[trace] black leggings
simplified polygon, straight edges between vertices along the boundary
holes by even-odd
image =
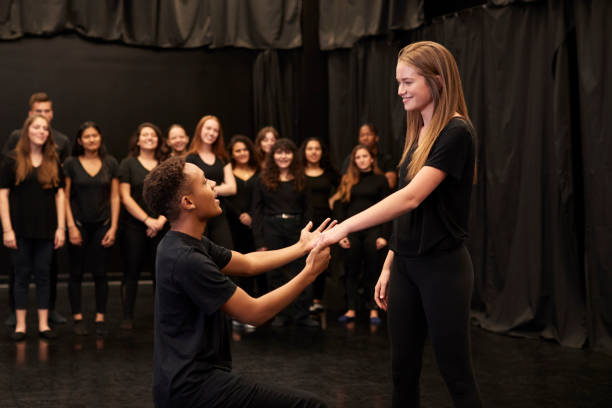
[[[363,263],[363,287],[367,296],[367,301],[366,306],[369,310],[376,309],[376,305],[373,301],[374,286],[381,268],[379,253],[376,248],[376,240],[380,235],[380,229],[376,227],[349,234],[350,247],[346,252],[344,263],[345,267],[345,283],[347,304],[347,308],[353,310],[357,309],[359,296],[358,292],[362,267]]]
[[[96,312],[103,314],[106,312],[106,306],[108,295],[108,283],[106,273],[107,261],[109,257],[109,248],[102,247],[101,242],[110,226],[108,222],[102,222],[98,223],[88,223],[82,224],[76,223],[82,238],[82,246],[69,245],[70,265],[69,296],[73,315],[82,313],[81,304],[81,286],[83,275],[86,270],[91,270],[95,284],[96,302]]]
[[[134,308],[138,287],[138,282],[141,271],[147,267],[151,268],[153,282],[155,283],[155,273],[154,266],[157,246],[167,229],[165,228],[154,237],[150,239],[146,234],[146,226],[142,226],[126,223],[122,226],[121,233],[120,246],[124,265],[123,268],[123,277],[121,290],[122,294],[123,312],[125,319],[133,319],[134,315]]]
[[[50,266],[52,258],[53,248],[53,240],[40,239],[17,238],[18,249],[12,251],[13,255],[14,268],[14,299],[15,309],[20,310],[27,309],[28,297],[28,291],[30,280],[30,276],[34,275],[36,286],[37,309],[49,309],[49,298]]]
[[[446,383],[456,407],[478,407],[482,406],[472,367],[470,345],[470,305],[473,283],[473,269],[470,255],[464,246],[450,252],[429,257],[407,258],[395,255],[390,278],[388,318],[392,355],[393,407],[419,407],[419,382],[424,344],[427,334],[429,334],[440,372]]]

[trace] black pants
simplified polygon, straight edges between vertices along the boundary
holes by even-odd
[[[100,244],[110,225],[108,221],[99,223],[77,223],[82,239],[82,246],[76,246],[69,244],[70,265],[69,296],[73,315],[82,313],[81,302],[81,286],[83,275],[86,270],[91,270],[93,277],[95,286],[96,300],[96,312],[103,314],[106,312],[106,306],[108,295],[108,283],[106,273],[107,261],[110,254],[109,248],[105,248]]]
[[[388,318],[392,355],[393,407],[418,407],[420,394],[419,389],[419,382],[424,344],[427,334],[429,334],[440,372],[446,383],[456,407],[478,407],[482,406],[472,367],[470,345],[470,305],[473,283],[473,269],[470,255],[464,246],[450,252],[430,257],[408,258],[395,255],[390,278]]]
[[[268,250],[280,249],[294,244],[299,240],[302,220],[300,216],[286,219],[274,216],[264,216],[264,243]],[[285,267],[273,270],[268,273],[268,281],[269,289],[273,290],[285,284],[299,273],[304,265],[304,257],[292,262]],[[308,309],[312,301],[312,287],[310,284],[294,301],[292,305],[278,314],[298,320],[307,317],[309,313]]]
[[[209,376],[200,383],[185,387],[182,391],[181,396],[175,396],[167,403],[156,401],[156,408],[176,407],[237,408],[327,408],[326,404],[314,395],[307,392],[253,382],[225,371],[215,370],[214,374]]]
[[[238,252],[244,254],[255,251],[255,247],[252,229],[241,223],[237,217],[232,217],[228,216],[228,222],[230,227],[234,248]],[[262,274],[252,277],[238,277],[235,282],[251,296],[254,297],[260,296],[268,292],[267,274]]]
[[[146,234],[146,226],[142,226],[129,223],[122,224],[120,241],[121,253],[123,261],[123,275],[121,291],[122,295],[123,313],[125,319],[133,319],[134,315],[134,308],[138,287],[138,282],[142,269],[149,268],[152,272],[152,278],[155,283],[155,269],[154,271],[157,245],[167,230],[166,228],[161,231],[153,238],[149,238]]]
[[[346,255],[344,260],[345,270],[345,282],[347,305],[348,309],[356,310],[358,308],[359,298],[358,291],[360,284],[360,278],[363,265],[363,278],[362,283],[367,299],[366,307],[370,310],[377,308],[373,300],[374,287],[381,268],[379,252],[376,248],[376,240],[380,235],[380,229],[376,227],[353,233],[349,234],[350,248],[346,251]]]
[[[27,309],[28,295],[28,289],[31,276],[33,273],[36,286],[37,309],[49,309],[49,301],[50,267],[53,250],[53,240],[17,238],[18,249],[13,251],[14,270],[15,274],[14,299],[15,309],[20,310]]]

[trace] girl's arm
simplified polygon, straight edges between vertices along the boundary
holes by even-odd
[[[444,179],[447,176],[445,172],[433,167],[428,166],[424,166],[417,174],[408,185],[392,194],[378,203],[340,223],[333,229],[323,234],[321,239],[326,246],[335,243],[352,232],[358,231],[390,221],[418,207]]]
[[[10,213],[9,196],[10,190],[7,188],[2,188],[0,191],[0,219],[2,223],[3,235],[3,241],[4,245],[8,248],[17,249],[17,243],[16,238],[12,225],[10,217]]]
[[[66,216],[66,207],[64,189],[59,187],[55,195],[55,199],[57,218],[57,228],[55,233],[54,244],[54,249],[57,249],[63,246],[65,242]]]
[[[136,202],[131,195],[131,187],[129,183],[119,183],[119,190],[121,201],[130,215],[131,215],[138,220],[144,223],[149,229],[157,231],[157,226],[156,219],[151,218]]]
[[[118,227],[118,221],[121,203],[119,191],[119,181],[116,177],[111,180],[111,189],[110,202],[111,220],[110,227],[104,236],[101,244],[105,247],[109,247],[113,245],[115,241]]]
[[[65,204],[66,222],[68,230],[69,240],[72,245],[80,246],[82,243],[82,237],[80,231],[76,225],[71,208],[70,193],[71,195],[71,178],[66,176],[64,189],[65,191]]]
[[[235,195],[237,190],[235,178],[232,171],[231,164],[230,162],[224,166],[224,179],[222,184],[215,186],[216,195],[224,196],[228,196]]]

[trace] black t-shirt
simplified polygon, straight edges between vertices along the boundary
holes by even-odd
[[[305,218],[305,220],[310,221],[317,222],[331,215],[331,211],[329,208],[329,199],[333,194],[339,183],[339,178],[336,173],[328,170],[325,170],[320,176],[312,177],[306,175],[306,180],[305,189],[307,201],[307,208]],[[318,225],[313,226],[317,227]]]
[[[206,178],[209,180],[215,181],[218,186],[224,182],[224,168],[225,164],[222,160],[215,156],[215,160],[213,164],[209,165],[203,161],[199,154],[193,153],[186,156],[186,162],[188,162],[197,165],[204,173]]]
[[[64,184],[63,172],[58,161],[57,165],[59,180],[59,187],[43,188],[37,178],[39,167],[33,169],[19,185],[15,185],[16,173],[16,161],[11,153],[4,158],[0,172],[0,188],[9,188],[9,210],[13,229],[17,238],[44,239],[54,239],[57,223],[57,216],[55,196],[59,188],[63,188]]]
[[[253,231],[256,247],[264,247],[263,220],[264,216],[275,216],[281,214],[288,214],[300,217],[303,215],[306,204],[306,196],[304,190],[300,191],[296,190],[294,181],[281,181],[275,190],[269,190],[263,183],[258,176],[254,183],[252,208],[253,226]]]
[[[439,186],[414,210],[395,219],[393,223],[393,234],[390,247],[396,254],[409,257],[431,254],[451,250],[461,245],[467,237],[469,210],[475,163],[475,131],[463,118],[453,118],[441,132],[431,150],[425,165],[444,171],[447,175]],[[400,168],[398,190],[410,183],[406,178],[410,156]]]
[[[92,177],[84,168],[78,157],[70,157],[65,161],[63,165],[65,176],[71,179],[70,192],[70,203],[73,216],[76,222],[83,223],[94,223],[103,222],[110,219],[110,203],[111,187],[112,179],[119,178],[119,166],[117,160],[110,155],[106,155],[102,160],[102,165],[99,171]]]
[[[157,218],[159,215],[151,211],[145,203],[143,195],[143,190],[144,180],[149,172],[140,162],[136,157],[128,157],[123,159],[119,167],[119,183],[130,183],[130,195],[134,200],[147,214],[150,218]],[[141,221],[135,218],[124,208],[122,209],[121,218],[122,222],[141,227],[145,225]]]
[[[236,285],[220,271],[231,260],[231,251],[213,243],[205,237],[200,240],[176,231],[169,231],[161,241],[158,247],[156,263],[156,277],[153,372],[153,392],[156,405],[166,406],[182,392],[189,392],[189,386],[201,386],[204,378],[213,375],[216,369],[231,371],[230,332],[227,316],[219,309],[235,293]],[[212,388],[216,385],[213,377],[208,383]],[[211,394],[218,390],[211,389]]]
[[[56,145],[56,149],[61,163],[66,159],[70,155],[71,151],[71,144],[69,138],[61,132],[56,129],[51,128],[51,133],[54,141]],[[5,155],[15,148],[21,136],[21,129],[15,129],[9,136],[6,142],[3,147],[2,152]]]

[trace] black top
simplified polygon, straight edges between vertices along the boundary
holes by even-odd
[[[326,170],[319,176],[312,177],[306,176],[305,190],[307,199],[307,208],[305,218],[308,221],[312,220],[317,222],[327,217],[331,216],[331,211],[329,207],[329,199],[333,194],[337,187],[339,182],[339,176],[334,172]]]
[[[238,218],[243,213],[251,213],[251,207],[254,184],[257,177],[257,173],[247,180],[244,180],[239,177],[235,176],[237,190],[235,195],[226,197],[225,200],[227,215],[233,218]]]
[[[447,175],[439,186],[414,210],[395,219],[393,223],[393,234],[390,247],[396,254],[411,257],[442,252],[454,249],[461,245],[467,237],[469,210],[475,163],[475,131],[463,118],[453,118],[442,131],[433,145],[425,165],[444,171]],[[409,183],[406,177],[410,157],[400,168],[399,190]]]
[[[56,145],[56,150],[58,154],[61,163],[71,154],[71,149],[72,149],[70,141],[66,135],[55,129],[51,127],[51,134],[54,141]],[[21,136],[21,129],[15,129],[10,135],[3,147],[2,152],[5,155],[15,148]]]
[[[4,158],[0,173],[0,188],[9,188],[9,207],[12,226],[17,238],[44,239],[54,239],[57,223],[57,215],[55,199],[55,195],[59,188],[63,188],[64,184],[63,172],[59,163],[57,163],[58,173],[60,180],[58,187],[43,189],[37,178],[39,167],[34,169],[19,185],[15,186],[16,170],[16,159],[10,154]]]
[[[220,271],[231,260],[231,251],[213,243],[205,237],[198,239],[176,231],[168,231],[158,246],[156,262],[156,277],[154,327],[153,392],[156,406],[169,406],[172,397],[180,396],[181,388],[190,384],[201,384],[204,377],[211,374],[215,368],[231,372],[230,329],[226,315],[221,312],[220,307],[235,293],[236,285]],[[216,385],[213,380],[208,386]]]
[[[386,177],[380,174],[376,174],[371,171],[362,173],[359,182],[352,187],[350,201],[347,203],[341,202],[340,207],[341,212],[340,216],[341,220],[347,219],[377,203],[389,195],[390,191]],[[391,223],[384,223],[379,228],[379,236],[388,239],[391,232]]]
[[[224,182],[224,168],[225,164],[222,160],[215,156],[215,162],[211,165],[206,164],[202,159],[199,154],[193,153],[186,156],[186,162],[188,162],[196,165],[204,171],[205,177],[209,180],[215,181],[218,186]]]
[[[71,179],[70,192],[70,205],[76,223],[94,223],[103,222],[110,219],[110,205],[111,185],[112,179],[119,178],[119,165],[116,159],[110,155],[106,155],[102,160],[102,165],[99,171],[93,177],[87,173],[78,157],[69,157],[64,163],[64,172],[66,177]]]
[[[140,162],[136,157],[128,157],[123,159],[119,168],[119,183],[130,183],[130,195],[135,201],[147,214],[150,218],[157,218],[159,215],[151,211],[146,204],[143,197],[143,186],[145,177],[147,176],[149,172]],[[124,208],[122,209],[121,218],[122,222],[142,227],[144,225],[141,220],[135,218]]]
[[[376,163],[381,171],[384,173],[396,171],[396,167],[394,162],[390,154],[381,153],[379,152],[374,158]],[[351,154],[347,155],[342,164],[341,170],[341,174],[345,174],[347,172],[350,162]]]
[[[300,216],[304,213],[304,209],[306,204],[306,196],[304,190],[300,191],[296,191],[294,181],[284,181],[280,182],[276,190],[272,191],[267,188],[262,182],[259,176],[254,182],[252,207],[253,231],[255,242],[257,248],[264,246],[263,229],[263,216],[273,216],[281,214],[288,214]]]

